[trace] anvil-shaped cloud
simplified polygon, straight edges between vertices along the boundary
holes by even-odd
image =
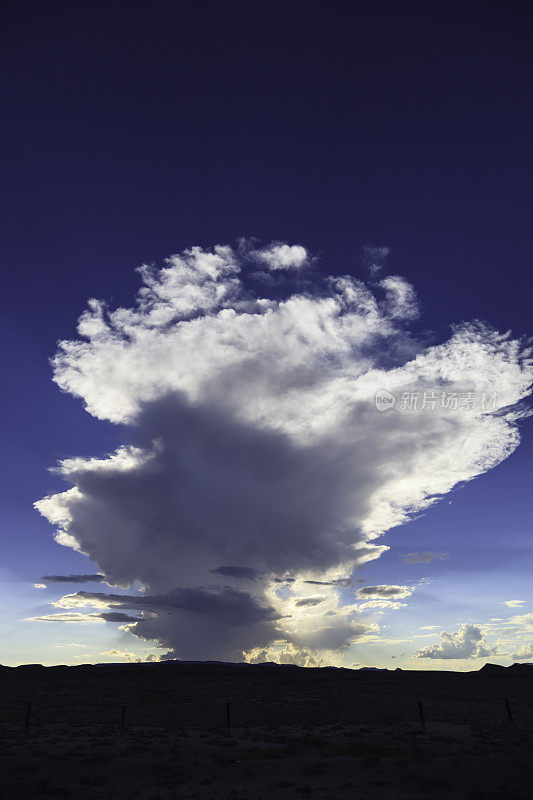
[[[323,278],[303,246],[275,243],[266,248],[242,241],[236,249],[221,245],[209,253],[197,247],[168,259],[163,269],[142,267],[143,286],[133,307],[111,310],[95,299],[79,320],[79,340],[62,342],[54,361],[54,379],[62,389],[84,400],[89,414],[124,426],[125,444],[107,458],[68,458],[56,468],[73,488],[37,502],[37,509],[57,527],[56,541],[89,555],[110,584],[128,588],[135,580],[143,584],[145,603],[94,595],[97,607],[138,608],[139,620],[129,627],[134,635],[157,640],[179,658],[235,658],[277,642],[292,648],[343,649],[370,629],[357,606],[342,604],[353,568],[386,550],[375,538],[427,507],[461,481],[469,480],[502,462],[520,443],[516,424],[533,375],[531,363],[520,342],[477,322],[456,328],[448,341],[432,346],[421,345],[405,328],[418,312],[413,288],[399,276],[384,277],[370,288],[352,277]],[[388,392],[399,402],[384,412],[376,408],[376,392]],[[68,606],[87,605],[92,596],[79,592]],[[417,410],[401,402],[401,397],[421,398]],[[371,588],[358,593],[368,597],[390,597]]]

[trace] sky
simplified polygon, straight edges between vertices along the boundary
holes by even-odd
[[[2,479],[0,483],[0,663],[72,664],[169,658],[464,670],[533,659],[530,495],[533,442],[529,395],[531,380],[531,104],[530,3],[301,3],[112,2],[10,2],[5,13],[0,75],[4,108],[2,250]]]

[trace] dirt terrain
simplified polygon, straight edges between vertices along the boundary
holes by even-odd
[[[494,668],[473,673],[433,672],[382,672],[261,666],[183,665],[170,662],[162,664],[101,666],[0,668],[0,766],[3,778],[0,790],[5,798],[176,800],[196,797],[202,800],[251,800],[310,797],[319,800],[369,800],[373,798],[467,798],[477,800],[533,798],[533,667]],[[420,723],[418,701],[422,703],[426,730]]]

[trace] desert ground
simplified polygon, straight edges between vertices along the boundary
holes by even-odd
[[[533,667],[494,668],[470,673],[438,672],[382,672],[261,666],[186,665],[169,662],[161,664],[98,666],[0,668],[0,760],[2,797],[92,800],[265,800],[272,798],[314,798],[318,800],[370,800],[374,798],[466,798],[470,800],[533,799]],[[419,716],[419,700],[424,714],[425,731]]]

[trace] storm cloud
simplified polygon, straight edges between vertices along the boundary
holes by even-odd
[[[231,565],[227,566],[220,566],[210,571],[214,574],[242,580],[257,580],[261,573],[252,568],[243,566],[234,566]]]
[[[519,444],[520,400],[527,395],[533,371],[520,342],[478,323],[456,327],[447,342],[430,346],[419,343],[406,328],[418,313],[414,289],[400,276],[387,276],[368,287],[352,277],[321,277],[304,246],[279,243],[263,247],[242,241],[236,248],[218,246],[211,253],[197,247],[169,258],[162,269],[144,266],[140,272],[144,284],[133,307],[113,310],[94,298],[78,323],[78,339],[61,342],[54,360],[54,380],[64,390],[81,399],[92,416],[121,425],[123,445],[106,457],[64,459],[56,469],[72,488],[39,501],[35,506],[56,528],[56,541],[90,556],[109,584],[127,589],[138,580],[144,589],[141,596],[81,592],[67,603],[86,602],[96,608],[135,609],[142,619],[131,623],[131,634],[155,641],[180,658],[242,658],[277,644],[291,652],[347,648],[372,628],[343,597],[354,569],[388,548],[376,538],[430,506],[451,489],[502,462]],[[369,606],[410,596],[410,587],[378,586],[357,590]],[[438,392],[491,398],[490,412],[482,405],[440,403]],[[434,399],[415,410],[402,405],[404,397],[417,393]],[[376,395],[385,392],[399,401],[383,412],[376,404]],[[325,601],[307,603],[318,595]]]

